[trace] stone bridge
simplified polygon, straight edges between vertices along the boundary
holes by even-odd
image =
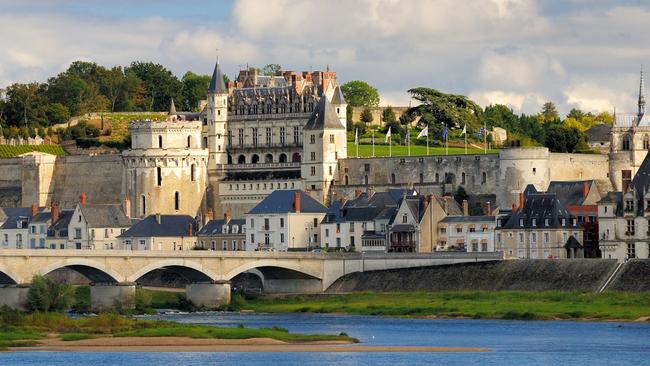
[[[175,273],[187,279],[190,284],[186,286],[186,297],[196,305],[214,308],[230,302],[230,281],[236,276],[245,272],[253,273],[261,277],[264,291],[280,293],[316,293],[325,291],[331,284],[344,275],[355,272],[441,265],[458,263],[503,260],[503,253],[475,253],[453,252],[423,253],[316,253],[294,252],[240,252],[218,251],[137,251],[20,249],[22,250],[0,250],[0,305],[19,307],[25,304],[29,284],[34,275],[46,275],[58,269],[67,268],[79,272],[91,281],[91,301],[94,309],[111,308],[117,300],[129,307],[133,301],[136,284],[147,274],[155,270],[164,269]]]

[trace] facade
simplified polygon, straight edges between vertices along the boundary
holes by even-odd
[[[246,250],[246,231],[244,219],[232,219],[228,214],[224,214],[224,219],[208,221],[197,233],[197,248],[209,250],[236,251]]]
[[[401,200],[397,209],[390,221],[388,227],[388,231],[387,252],[420,252],[420,233],[421,229],[420,225],[423,218],[427,217],[426,212],[428,208],[428,202],[424,196],[418,195],[405,195]]]
[[[504,251],[506,256],[522,259],[552,259],[583,258],[583,229],[576,217],[569,212],[561,203],[555,194],[551,193],[543,194],[530,194],[525,199],[522,192],[520,206],[515,206],[512,211],[498,216],[497,220],[495,246],[497,251]]]
[[[492,252],[496,250],[494,242],[496,223],[496,217],[491,215],[491,210],[488,206],[484,215],[476,216],[470,216],[466,214],[460,215],[449,215],[441,219],[438,224],[438,239],[436,247],[436,251],[455,251],[478,252]]]
[[[84,195],[82,199],[73,211],[72,218],[69,223],[68,232],[70,238],[71,246],[78,249],[117,249],[121,246],[117,237],[131,227],[132,222],[125,212],[129,207],[130,202],[126,198],[124,206],[118,205],[99,205],[87,203]]]
[[[302,190],[278,190],[273,192],[247,213],[245,217],[247,238],[247,250],[294,251],[312,250],[321,247],[320,223],[327,212],[327,208]]]
[[[33,217],[37,215],[39,211],[38,207],[35,205],[30,208],[29,207],[21,208],[7,208],[3,209],[4,215],[4,221],[0,227],[0,234],[1,248],[6,249],[14,249],[29,248],[29,223]]]
[[[196,233],[198,224],[194,218],[188,215],[165,215],[157,214],[148,216],[135,224],[116,238],[120,240],[120,249],[125,250],[151,250],[174,251],[193,250],[196,246]]]

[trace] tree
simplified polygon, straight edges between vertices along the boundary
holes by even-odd
[[[460,204],[461,206],[463,203],[463,201],[468,199],[469,197],[466,191],[463,187],[459,185],[455,193],[454,194],[454,200]]]
[[[57,124],[64,123],[68,121],[70,117],[70,113],[67,107],[60,103],[49,103],[46,113],[48,122],[48,125],[52,125]]]
[[[559,120],[559,114],[555,106],[552,102],[546,102],[543,106],[540,114],[541,122],[549,122]]]
[[[190,71],[186,72],[181,81],[183,86],[182,87],[183,101],[177,101],[185,110],[190,111],[196,110],[199,106],[200,101],[205,98],[211,79],[210,75],[197,75]]]
[[[383,110],[382,115],[382,120],[384,124],[396,122],[397,120],[395,113],[392,107],[388,106]]]
[[[262,68],[262,74],[265,75],[270,76],[278,74],[282,69],[281,65],[277,64],[268,64]]]
[[[368,108],[364,108],[362,112],[360,117],[360,121],[367,124],[372,122],[373,120],[373,116],[371,110]]]
[[[410,108],[404,113],[403,118],[409,118],[413,119],[417,116],[420,116],[420,123],[430,126],[432,135],[440,135],[443,126],[459,128],[467,124],[469,130],[477,130],[479,126],[482,109],[479,105],[466,97],[461,95],[447,94],[434,89],[420,87],[411,89],[408,91],[414,99],[420,102],[418,106]]]
[[[74,299],[74,293],[73,288],[69,285],[59,284],[49,278],[41,276],[34,276],[27,297],[29,310],[45,312],[50,311],[63,311],[69,309]]]
[[[580,109],[572,108],[566,117],[568,118],[572,118],[579,121],[582,120],[582,119],[585,115]]]
[[[145,110],[158,111],[167,111],[169,107],[169,103],[171,99],[180,100],[181,98],[182,84],[171,72],[161,65],[150,62],[132,62],[130,66],[125,70],[127,74],[131,73],[136,75],[142,82],[144,95],[143,106]]]
[[[371,86],[366,82],[358,80],[354,80],[346,83],[341,86],[341,89],[348,104],[353,107],[362,107],[378,106],[380,101],[377,89]]]
[[[568,127],[557,120],[556,122],[551,122],[545,125],[546,133],[545,146],[548,147],[551,152],[565,152],[572,153],[576,151],[576,147],[580,141],[585,139],[584,135],[581,131],[574,127]]]

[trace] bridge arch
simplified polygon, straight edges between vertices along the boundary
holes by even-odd
[[[56,262],[45,267],[39,271],[40,275],[44,276],[55,270],[63,268],[69,268],[78,272],[87,278],[92,282],[97,283],[117,283],[124,282],[124,277],[117,272],[96,261],[85,259],[70,259],[67,260]]]
[[[18,284],[20,280],[20,276],[19,278],[14,272],[7,268],[4,264],[0,264],[0,285],[7,284]]]
[[[127,282],[136,282],[148,273],[158,269],[167,269],[175,272],[193,282],[207,282],[217,280],[218,276],[211,270],[205,267],[201,264],[193,261],[181,259],[167,259],[163,260],[159,260],[143,267],[131,275],[127,277]]]
[[[265,259],[263,260],[251,261],[241,265],[224,274],[223,279],[225,280],[229,280],[242,273],[254,269],[256,269],[264,274],[265,270],[263,269],[274,268],[289,270],[310,277],[321,280],[322,276],[320,268],[316,269],[309,268],[288,262],[280,261],[273,259],[269,260]]]

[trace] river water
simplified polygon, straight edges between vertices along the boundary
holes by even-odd
[[[376,365],[380,366],[419,365],[650,365],[650,323],[577,322],[561,321],[436,320],[319,314],[249,314],[227,313],[198,313],[194,314],[162,315],[154,318],[207,325],[261,327],[283,326],[292,332],[337,334],[343,331],[369,345],[447,346],[452,347],[485,347],[493,351],[485,353],[182,353],[119,353],[21,352],[0,354],[0,366],[55,365],[217,365],[293,365],[300,366],[323,365]]]

